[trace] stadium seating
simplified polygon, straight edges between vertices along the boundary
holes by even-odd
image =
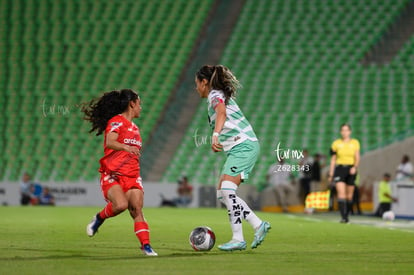
[[[90,181],[97,178],[98,159],[102,154],[102,139],[88,134],[89,125],[82,120],[81,105],[105,91],[127,87],[140,91],[143,102],[143,112],[139,124],[145,142],[155,124],[190,54],[213,1],[189,1],[185,0],[167,1],[128,0],[120,1],[88,0],[66,0],[46,1],[6,0],[0,2],[0,62],[3,69],[0,75],[0,87],[2,91],[0,106],[4,113],[0,125],[3,130],[0,136],[1,155],[0,160],[0,180],[16,181],[23,171],[28,171],[41,181]]]
[[[360,62],[365,53],[377,42],[405,5],[407,0],[362,1],[356,0],[324,1],[247,1],[220,62],[229,66],[244,85],[238,96],[238,103],[252,124],[261,142],[261,155],[252,177],[252,183],[263,186],[267,169],[276,159],[274,151],[279,141],[284,148],[298,149],[308,148],[310,152],[327,154],[330,144],[338,135],[340,123],[349,122],[353,125],[353,135],[360,140],[363,152],[414,126],[413,109],[414,95],[410,89],[414,83],[414,39],[410,40],[389,65],[364,67]],[[202,102],[163,180],[174,181],[183,173],[187,174],[193,182],[204,184],[216,184],[224,155],[218,157],[212,153],[208,144],[196,146],[194,135],[196,130],[200,137],[211,137],[206,117],[206,103]]]
[[[92,0],[62,0],[50,1],[2,0],[0,4],[0,63],[3,69],[0,75],[0,107],[3,111],[0,139],[0,181],[16,181],[23,171],[28,171],[41,181],[91,181],[97,178],[97,159],[102,155],[102,139],[87,134],[89,125],[81,119],[80,105],[107,90],[130,87],[140,91],[144,106],[142,117],[139,121],[144,141],[148,138],[189,56],[213,1],[161,1],[132,0],[116,1]],[[262,154],[252,176],[252,183],[263,185],[267,168],[275,159],[274,149],[280,141],[283,148],[300,149],[308,148],[312,152],[327,153],[330,144],[338,135],[339,124],[349,121],[353,126],[354,134],[361,142],[364,152],[414,126],[413,110],[414,94],[408,89],[414,85],[414,38],[408,41],[391,63],[382,67],[361,65],[360,60],[394,20],[408,0],[271,1],[246,1],[220,62],[231,67],[244,86],[236,99],[253,125],[260,140]],[[209,144],[210,133],[206,119],[206,105],[203,100],[162,181],[174,182],[184,172],[194,183],[211,184],[216,183],[224,158],[223,154],[216,155],[211,152]]]

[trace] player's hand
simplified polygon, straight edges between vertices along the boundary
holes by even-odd
[[[213,135],[212,138],[212,149],[214,152],[218,152],[222,151],[222,147],[224,147],[219,143],[219,139],[218,136]]]
[[[391,199],[394,201],[392,202],[398,202],[398,199],[396,198]]]
[[[357,171],[356,167],[352,166],[354,167],[351,167],[350,172],[351,175],[355,175]]]
[[[125,147],[125,151],[129,152],[130,153],[138,156],[139,157],[141,155],[140,151],[137,147],[133,146],[130,146],[126,145]]]

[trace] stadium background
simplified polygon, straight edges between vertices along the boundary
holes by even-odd
[[[327,154],[330,144],[338,135],[338,127],[342,122],[352,123],[354,136],[360,140],[364,155],[413,136],[414,70],[413,1],[403,0],[276,1],[160,0],[149,1],[139,0],[112,1],[94,0],[0,0],[0,81],[2,118],[0,122],[0,181],[4,183],[18,182],[24,170],[31,173],[34,179],[43,183],[74,183],[98,184],[98,160],[102,154],[102,139],[88,134],[88,124],[82,120],[80,105],[106,91],[127,87],[139,91],[143,101],[142,117],[137,122],[143,135],[144,149],[141,161],[144,181],[174,183],[181,174],[187,174],[193,184],[214,185],[224,158],[212,153],[208,144],[196,144],[194,138],[210,137],[204,101],[199,99],[193,83],[195,71],[203,64],[224,64],[232,69],[244,86],[238,95],[238,102],[254,127],[261,142],[262,152],[249,184],[263,189],[267,169],[275,160],[274,150],[280,141],[284,148],[307,149],[311,152]],[[398,151],[371,174],[361,171],[361,181],[378,179],[384,169],[393,172],[401,157]],[[412,148],[404,150],[414,158]]]

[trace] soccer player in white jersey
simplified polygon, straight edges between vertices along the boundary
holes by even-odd
[[[219,250],[230,251],[247,249],[242,230],[242,219],[246,219],[255,230],[254,239],[250,248],[256,248],[264,239],[267,233],[271,227],[269,223],[260,219],[241,198],[236,195],[236,191],[241,182],[248,179],[248,175],[252,170],[258,157],[260,150],[259,143],[251,125],[242,112],[234,99],[237,88],[241,85],[229,69],[221,65],[211,66],[205,64],[196,74],[195,80],[197,91],[202,98],[207,98],[209,123],[213,131],[212,138],[212,148],[214,152],[225,151],[227,158],[223,168],[217,191],[217,199],[226,206],[233,234],[232,241],[218,246]]]

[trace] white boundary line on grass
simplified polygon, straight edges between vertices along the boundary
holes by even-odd
[[[348,224],[354,225],[365,226],[369,226],[383,229],[392,230],[396,230],[404,232],[414,233],[414,221],[393,221],[373,220],[376,218],[368,219],[364,219],[358,218],[353,220]],[[337,223],[337,221],[329,218],[325,219],[319,219],[321,218],[303,216],[290,214],[286,214],[286,217],[293,219],[297,219],[314,222],[324,222],[324,221],[328,222]]]

